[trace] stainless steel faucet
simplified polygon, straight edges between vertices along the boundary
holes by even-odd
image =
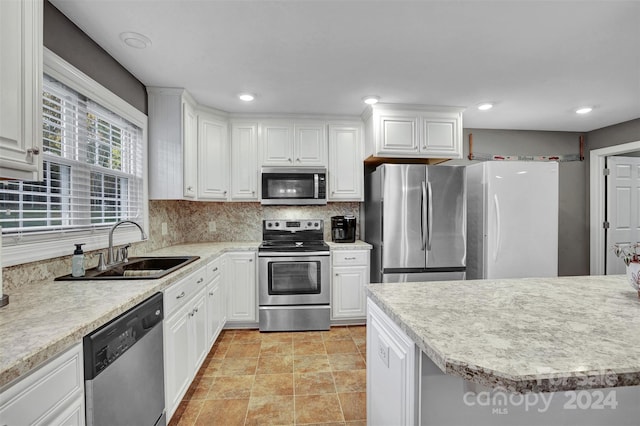
[[[124,220],[116,223],[112,226],[109,232],[109,242],[107,264],[114,264],[116,261],[114,254],[113,241],[113,234],[116,228],[120,225],[125,223],[129,223],[134,225],[138,227],[141,232],[141,239],[144,240],[148,238],[144,231],[142,227],[136,222],[129,220]]]

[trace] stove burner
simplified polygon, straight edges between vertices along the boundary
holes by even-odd
[[[263,242],[259,247],[259,251],[270,251],[279,252],[292,251],[296,252],[315,251],[329,251],[329,246],[324,242],[323,227],[323,220],[312,219],[310,220],[263,220]]]

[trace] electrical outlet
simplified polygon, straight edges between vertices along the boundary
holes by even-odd
[[[209,232],[216,232],[217,228],[216,227],[216,222],[214,221],[210,221],[209,220],[208,225]]]
[[[163,222],[161,225],[161,234],[164,236],[168,235],[168,226],[166,222]]]
[[[384,342],[381,338],[378,342],[378,354],[380,358],[383,362],[386,367],[389,367],[389,345]]]

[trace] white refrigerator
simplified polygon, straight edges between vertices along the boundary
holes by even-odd
[[[467,279],[489,279],[557,276],[558,266],[558,227],[559,205],[558,162],[488,161],[467,166]]]

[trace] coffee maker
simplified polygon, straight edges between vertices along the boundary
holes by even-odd
[[[356,230],[356,218],[352,215],[347,215],[345,216],[335,216],[331,217],[331,233],[333,242],[344,243],[350,243],[355,242]]]

